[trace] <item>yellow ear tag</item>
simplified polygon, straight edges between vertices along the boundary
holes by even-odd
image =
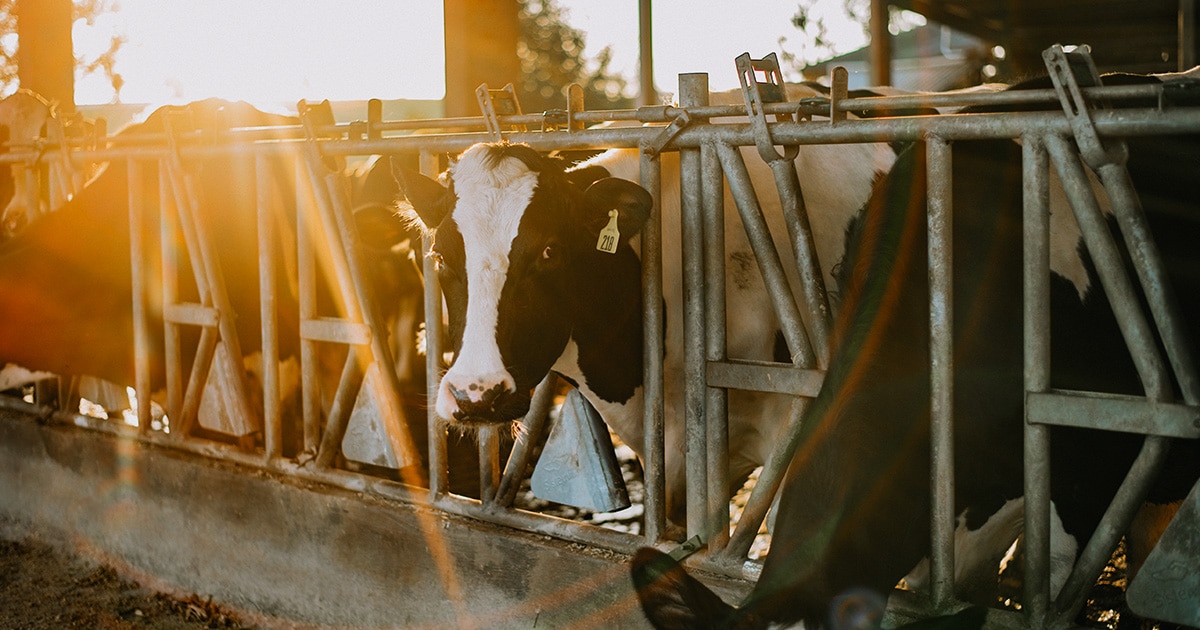
[[[609,212],[609,221],[605,227],[601,230],[596,248],[597,250],[609,253],[615,253],[620,239],[618,227],[618,211],[614,209]]]

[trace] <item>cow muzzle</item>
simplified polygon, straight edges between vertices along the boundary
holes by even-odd
[[[509,424],[529,412],[530,394],[516,389],[509,378],[490,383],[482,380],[472,380],[466,383],[457,383],[446,377],[441,384],[437,409],[439,416],[453,423],[467,427],[479,427]]]

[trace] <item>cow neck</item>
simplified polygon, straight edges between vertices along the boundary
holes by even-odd
[[[641,272],[640,263],[628,244],[624,244],[613,254],[590,250],[580,258],[573,310],[574,323],[571,336],[578,350],[578,375],[562,373],[569,378],[577,378],[604,401],[619,404],[627,403],[642,384],[643,329],[642,325]]]

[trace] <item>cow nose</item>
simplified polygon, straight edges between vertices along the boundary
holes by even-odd
[[[502,424],[514,419],[513,400],[515,392],[515,385],[511,378],[480,378],[456,379],[449,375],[443,380],[438,412],[442,417],[462,424]]]
[[[478,383],[472,383],[466,387],[466,391],[459,389],[452,384],[448,384],[448,389],[459,407],[459,414],[477,415],[477,414],[494,412],[494,406],[497,399],[505,393],[512,391],[504,382],[496,384],[490,388]]]

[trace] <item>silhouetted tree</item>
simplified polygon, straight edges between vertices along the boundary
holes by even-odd
[[[523,74],[519,85],[515,85],[524,112],[534,112],[563,108],[566,102],[563,90],[569,83],[579,83],[583,88],[586,109],[607,109],[632,107],[633,99],[624,95],[628,84],[625,78],[612,73],[609,67],[612,55],[611,47],[604,47],[590,62],[585,55],[585,35],[567,24],[565,12],[554,0],[523,0],[520,15],[521,38],[517,45]]]

